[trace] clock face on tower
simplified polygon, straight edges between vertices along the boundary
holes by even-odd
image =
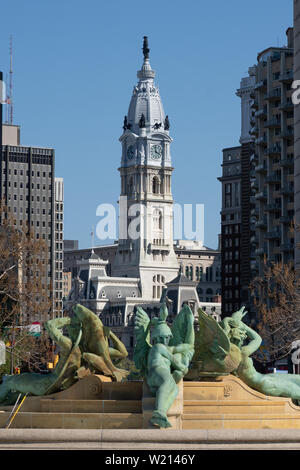
[[[153,160],[157,160],[161,159],[162,155],[162,146],[158,144],[154,144],[156,145],[152,145],[150,149],[150,158]]]
[[[133,159],[134,155],[134,149],[133,145],[130,145],[127,150],[127,157],[129,160]]]

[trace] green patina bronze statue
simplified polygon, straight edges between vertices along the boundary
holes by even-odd
[[[190,361],[194,353],[194,317],[192,312],[186,304],[177,316],[171,328],[167,325],[166,320],[168,313],[167,307],[164,303],[160,310],[160,316],[151,320],[145,311],[138,306],[135,320],[136,342],[134,353],[134,361],[137,368],[141,370],[142,375],[144,376],[152,394],[156,396],[155,409],[152,414],[151,423],[157,426],[164,428],[170,427],[171,425],[167,418],[167,412],[174,401],[178,393],[178,387],[177,385],[187,372]],[[150,326],[154,326],[152,334],[153,346],[150,342]]]
[[[111,360],[125,358],[128,354],[124,345],[108,328],[103,326],[102,322],[93,312],[81,305],[77,304],[73,307],[74,315],[70,317],[59,318],[50,320],[45,323],[45,327],[50,337],[59,346],[59,360],[53,372],[47,373],[24,373],[19,375],[3,376],[0,386],[0,403],[11,404],[15,401],[16,393],[43,396],[68,388],[78,380],[78,372],[81,367],[87,366],[92,373],[97,373],[109,376],[114,380],[119,381],[130,372],[117,368]],[[67,330],[68,336],[63,335],[62,328]],[[110,340],[114,347],[109,345]]]
[[[90,310],[80,304],[76,304],[73,308],[77,320],[82,326],[82,336],[79,345],[82,354],[82,358],[87,364],[89,368],[92,372],[98,373],[112,377],[115,381],[120,381],[130,373],[128,371],[118,368],[114,365],[113,360],[120,360],[128,356],[128,353],[124,345],[108,327],[105,327],[99,317]],[[114,347],[110,347],[109,342],[110,340]]]
[[[250,387],[266,395],[291,398],[296,401],[300,400],[300,376],[296,374],[278,374],[274,373],[268,374],[262,374],[257,372],[253,364],[253,360],[249,357],[260,347],[262,340],[259,334],[252,329],[242,321],[242,317],[247,313],[241,310],[240,315],[234,315],[230,318],[226,317],[225,329],[231,342],[237,346],[241,352],[241,359],[237,368],[234,372],[238,377]],[[244,346],[245,341],[249,342]]]
[[[300,376],[293,374],[262,374],[257,372],[250,357],[261,345],[262,339],[259,334],[241,320],[247,312],[243,306],[240,310],[232,314],[231,317],[226,317],[219,323],[212,317],[208,315],[200,309],[198,310],[200,330],[196,332],[195,339],[195,354],[192,360],[191,368],[186,377],[188,379],[194,379],[208,376],[212,377],[220,375],[234,374],[250,387],[266,395],[286,397],[296,400],[300,400]]]
[[[207,314],[199,307],[198,314],[199,329],[195,333],[195,353],[192,359],[190,369],[185,378],[188,380],[194,380],[203,377],[211,377],[223,375],[227,375],[235,370],[238,366],[241,360],[241,353],[240,349],[235,343],[231,341],[231,336],[229,335],[230,327],[228,330],[228,321],[240,316],[244,309],[234,313],[231,317],[225,319],[219,323],[210,315]],[[237,331],[232,330],[232,335],[237,334]]]

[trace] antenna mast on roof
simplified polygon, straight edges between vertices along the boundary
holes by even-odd
[[[12,34],[10,37],[10,62],[9,81],[9,99],[8,104],[9,108],[8,113],[9,120],[9,124],[13,124],[13,85],[12,80],[13,76],[12,63],[12,55],[13,51],[12,46]]]

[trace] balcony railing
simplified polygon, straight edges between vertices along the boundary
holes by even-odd
[[[264,191],[262,191],[258,193],[255,195],[255,197],[258,201],[259,200],[267,200],[267,193]]]
[[[281,146],[279,145],[275,145],[271,147],[270,147],[265,150],[265,154],[270,155],[280,155],[281,153]]]
[[[281,182],[281,178],[280,176],[275,174],[276,173],[271,173],[273,174],[268,175],[265,180],[266,182],[266,183],[270,184],[274,184],[279,183]]]
[[[257,228],[259,228],[263,229],[267,227],[267,220],[264,218],[259,220],[255,223],[255,227]]]
[[[289,185],[283,185],[283,187],[279,190],[279,194],[289,196],[294,194],[294,188],[292,187],[287,186]]]
[[[170,251],[170,244],[166,243],[165,240],[159,239],[155,239],[152,241],[154,242],[149,244],[149,249],[152,251]]]
[[[264,95],[264,99],[272,101],[276,101],[281,99],[281,90],[279,89],[275,89]]]
[[[280,246],[281,251],[288,252],[293,251],[294,249],[294,245],[291,243],[285,243]]]
[[[262,137],[258,137],[256,140],[255,138],[255,144],[260,145],[266,146],[267,144],[267,140],[265,136],[260,136]]]
[[[289,83],[293,81],[293,71],[291,70],[292,71],[288,71],[280,75],[279,80],[280,81],[287,83]]]
[[[262,80],[255,84],[254,89],[257,90],[262,89],[266,89],[267,85],[267,80],[265,79],[263,80]]]
[[[283,159],[279,161],[280,166],[284,167],[287,168],[285,167],[290,167],[290,168],[294,166],[294,161],[293,159],[289,159],[285,158],[287,159]]]
[[[279,219],[281,223],[290,225],[293,219],[291,217],[285,216],[281,216],[283,217],[279,217],[281,218]]]
[[[294,135],[294,130],[292,129],[288,129],[284,131],[279,135],[283,138],[287,138],[285,139],[292,138]]]
[[[283,110],[287,112],[293,110],[293,106],[294,106],[292,102],[293,101],[288,101],[278,107],[279,110]]]
[[[277,118],[273,118],[269,120],[264,124],[264,127],[269,128],[274,127],[272,128],[278,127],[276,128],[281,127],[281,120]]]
[[[279,231],[277,231],[273,230],[275,231],[266,232],[265,237],[265,238],[269,240],[280,239],[281,237],[281,235]]]
[[[267,113],[267,108],[263,107],[265,108],[262,108],[256,111],[254,115],[256,116],[254,117],[258,117],[262,118],[266,117]]]
[[[281,205],[276,204],[272,203],[271,204],[267,204],[265,207],[265,210],[269,212],[281,212]]]
[[[257,173],[266,174],[267,172],[267,168],[264,164],[260,164],[256,166],[255,170]]]

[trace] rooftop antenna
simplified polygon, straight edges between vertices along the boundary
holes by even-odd
[[[91,248],[91,251],[94,252],[94,225],[92,225],[91,238],[91,246],[92,244]]]
[[[6,72],[5,77],[5,91],[6,95],[5,100],[6,107],[5,108],[6,117],[5,119],[5,123],[8,123],[9,119],[9,102],[10,102],[8,93],[8,89],[6,85],[8,82],[8,75]]]
[[[9,116],[9,121],[8,119],[9,124],[13,124],[13,85],[12,80],[13,76],[12,63],[12,55],[13,51],[12,46],[12,34],[10,37],[10,62],[9,81],[9,104],[8,102],[9,110],[8,112]]]

